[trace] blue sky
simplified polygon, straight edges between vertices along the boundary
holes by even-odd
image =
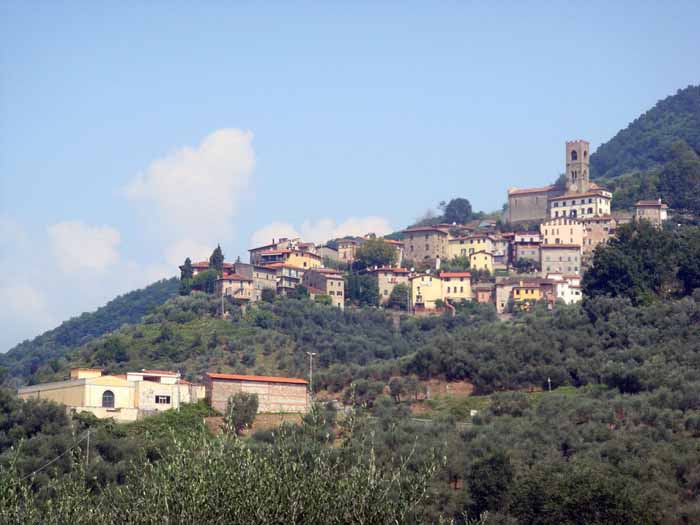
[[[562,169],[564,140],[585,137],[595,148],[660,99],[700,80],[698,66],[700,3],[665,3],[444,2],[440,3],[356,2],[313,3],[189,2],[114,3],[70,2],[3,2],[0,9],[0,260],[5,270],[1,278],[0,351],[126,291],[176,271],[175,264],[186,252],[196,256],[219,241],[230,260],[261,239],[295,232],[316,241],[330,235],[401,228],[441,201],[463,195],[479,210],[500,209],[508,186],[537,186],[553,181]]]

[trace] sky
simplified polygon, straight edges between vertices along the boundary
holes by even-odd
[[[224,2],[207,0],[200,2],[4,2],[0,3],[0,320],[0,352],[118,295],[174,274],[186,256],[201,260],[220,242],[228,260],[247,259],[247,248],[280,236],[299,235],[316,243],[341,235],[382,234],[405,227],[441,201],[466,196],[476,210],[500,210],[508,188],[546,185],[563,171],[565,140],[582,138],[596,148],[661,99],[699,81],[700,2],[600,2]]]

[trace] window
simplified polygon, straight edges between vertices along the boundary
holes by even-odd
[[[155,403],[158,404],[170,404],[171,402],[171,398],[170,396],[162,395],[156,395],[155,398]]]
[[[575,151],[571,151],[571,159],[572,161],[576,161],[577,159],[577,152]]]
[[[115,404],[115,397],[113,392],[109,390],[107,390],[103,392],[102,397],[102,407],[109,408],[114,408]]]
[[[462,293],[464,291],[463,287],[460,287],[460,292]]]
[[[383,295],[386,296],[388,295],[388,290],[386,289],[383,290]]]

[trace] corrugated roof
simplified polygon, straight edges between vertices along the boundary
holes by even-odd
[[[218,373],[206,373],[207,376],[212,379],[248,381],[259,382],[274,382],[281,383],[304,384],[308,384],[307,380],[297,378],[266,376],[258,376],[234,374]]]

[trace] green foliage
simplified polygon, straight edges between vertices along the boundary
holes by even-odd
[[[601,146],[590,157],[592,176],[598,178],[614,178],[624,174],[639,171],[648,171],[665,164],[671,159],[671,146],[676,141],[683,140],[695,151],[700,151],[700,86],[690,86],[659,102],[651,109],[635,120],[626,128],[617,133],[611,140]]]
[[[396,251],[392,245],[384,242],[383,240],[374,238],[364,241],[357,251],[355,265],[359,269],[363,269],[369,267],[380,266],[392,266],[396,260]]]
[[[399,283],[394,286],[387,302],[387,307],[396,309],[407,310],[409,302],[409,286],[403,283]]]
[[[181,280],[192,279],[193,275],[193,269],[191,260],[188,256],[184,262],[183,266],[181,268]]]
[[[443,210],[442,222],[449,224],[455,223],[458,224],[463,224],[472,219],[472,208],[470,202],[464,198],[454,198],[444,205]]]
[[[316,295],[314,299],[316,303],[328,306],[332,306],[332,299],[329,295],[321,294],[320,295]]]
[[[300,284],[291,292],[290,297],[300,300],[309,299],[309,292],[306,286]]]
[[[275,290],[271,288],[264,288],[261,292],[261,300],[269,303],[274,302],[275,299],[277,295]]]
[[[225,258],[220,246],[217,243],[217,246],[212,253],[209,260],[209,268],[215,270],[218,275],[222,275],[223,271],[223,266]]]
[[[480,515],[485,511],[496,511],[506,507],[506,498],[514,477],[514,470],[507,455],[504,451],[497,451],[473,463],[466,477],[472,501],[471,515]]]
[[[211,268],[207,270],[199,272],[192,281],[192,288],[212,295],[215,291],[216,285],[216,281],[219,275],[216,269]]]
[[[658,297],[665,298],[690,294],[695,285],[700,282],[700,275],[696,257],[700,243],[700,227],[684,227],[676,229],[657,229],[646,221],[620,226],[615,238],[605,245],[597,247],[592,266],[583,278],[583,290],[588,297],[607,296],[630,298],[635,304],[647,302]]]
[[[228,433],[240,435],[244,429],[252,426],[258,411],[259,402],[257,394],[251,394],[244,392],[238,392],[228,399],[226,411],[224,418],[224,427]]]
[[[347,276],[346,285],[346,297],[360,306],[377,306],[379,303],[379,291],[377,279],[370,275],[351,274]]]
[[[440,271],[462,271],[469,270],[470,266],[470,261],[468,255],[459,255],[461,256],[456,256],[450,260],[441,261]]]
[[[700,144],[696,145],[696,149],[691,148],[685,141],[677,141],[671,147],[671,160],[661,170],[658,187],[661,195],[671,208],[679,210],[687,210],[696,214],[700,214],[700,154]]]

